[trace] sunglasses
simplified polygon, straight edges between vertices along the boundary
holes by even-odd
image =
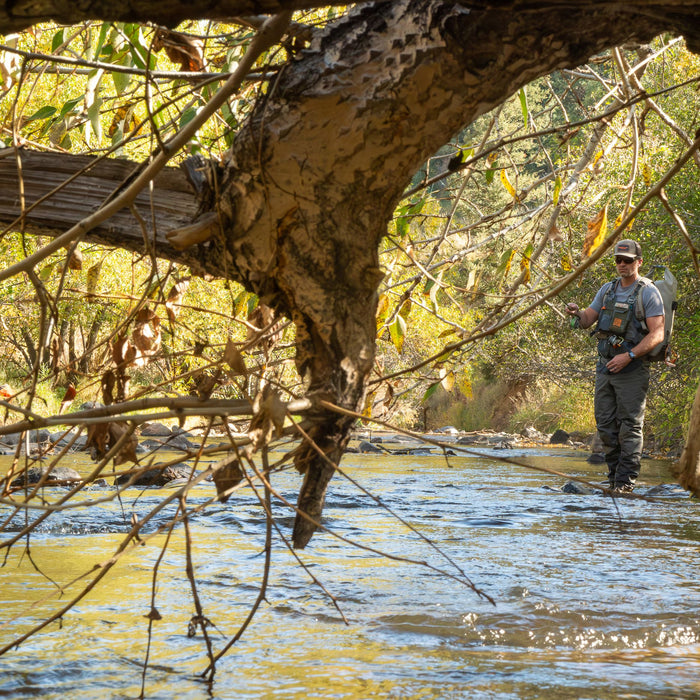
[[[629,258],[620,256],[616,256],[618,257],[615,257],[615,264],[620,264],[624,263],[626,264],[630,264],[636,260],[636,258]]]

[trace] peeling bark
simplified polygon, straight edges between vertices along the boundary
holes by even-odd
[[[615,3],[599,0],[554,3],[504,1],[455,3],[444,0],[402,0],[362,6],[316,35],[311,46],[286,65],[237,138],[227,163],[206,165],[205,177],[195,178],[198,204],[188,195],[186,212],[166,221],[167,205],[149,242],[156,254],[190,264],[194,271],[235,279],[259,295],[264,303],[289,316],[297,326],[297,368],[307,382],[309,399],[322,398],[352,411],[360,408],[375,352],[377,287],[382,277],[377,249],[395,207],[414,172],[454,134],[526,83],[553,70],[578,65],[609,46],[631,41],[646,41],[662,31],[684,32],[691,48],[700,48],[700,32],[696,22],[700,1]],[[297,506],[315,520],[320,518],[328,482],[345,448],[353,420],[319,409],[311,414],[314,424],[311,434],[327,460],[309,446],[299,448],[295,464],[304,477]],[[210,239],[178,251],[164,234],[195,223],[217,221]],[[298,516],[293,536],[295,547],[305,547],[316,526]],[[119,242],[119,227],[93,231],[88,237],[118,245],[134,245],[135,238]],[[182,176],[169,172],[161,187],[182,185]],[[0,160],[0,190],[12,175]],[[0,217],[6,220],[11,206],[0,198]],[[189,15],[211,16],[194,5]],[[270,8],[264,3],[248,3],[258,11]],[[27,224],[42,225],[31,213]]]

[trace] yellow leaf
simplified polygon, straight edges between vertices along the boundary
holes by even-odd
[[[511,250],[509,255],[507,258],[504,269],[504,278],[507,277],[508,273],[510,272],[512,261],[515,255],[515,249]]]
[[[560,263],[564,271],[568,272],[573,269],[573,262],[569,252],[565,251],[561,256]]]
[[[367,424],[368,420],[365,419],[371,419],[373,406],[376,395],[376,392],[371,392],[366,396],[364,406],[361,414],[365,420],[361,420],[363,424]]]
[[[444,390],[448,392],[451,391],[454,386],[455,382],[455,376],[453,371],[445,372],[445,370],[441,370],[440,374],[443,375],[441,379],[441,384]]]
[[[86,274],[86,283],[87,293],[89,297],[94,296],[96,291],[99,279],[102,262],[100,261],[89,268]]]
[[[642,167],[642,174],[645,185],[648,187],[651,185],[652,179],[652,172],[651,168],[648,163],[644,163]]]
[[[514,188],[509,179],[505,169],[501,169],[500,174],[500,179],[504,187],[507,191],[513,198],[517,200],[516,192]]]
[[[384,324],[387,318],[388,313],[390,304],[389,297],[383,293],[379,298],[376,318],[377,322],[377,329],[380,329]]]
[[[553,204],[556,206],[558,203],[560,194],[562,187],[562,183],[561,179],[558,174],[555,179],[555,182],[553,196]]]
[[[399,354],[401,354],[406,330],[406,320],[397,313],[394,320],[389,327],[390,335],[391,339]]]
[[[522,256],[520,263],[520,268],[523,273],[523,283],[528,284],[530,280],[531,276],[530,271],[530,265],[531,257],[533,250],[532,244],[529,244],[525,250]]]
[[[583,256],[588,257],[596,250],[607,235],[607,203],[604,208],[591,220],[588,223],[588,228],[583,247]]]

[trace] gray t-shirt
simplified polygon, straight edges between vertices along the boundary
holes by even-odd
[[[640,292],[645,318],[664,315],[664,309],[663,300],[657,287],[653,283],[643,286]],[[599,315],[602,308],[604,298],[614,281],[604,284],[598,291],[590,305]],[[615,302],[628,302],[631,295],[635,289],[636,283],[623,289],[622,284],[618,284],[615,293]]]

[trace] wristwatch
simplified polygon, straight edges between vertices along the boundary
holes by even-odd
[[[637,357],[636,356],[634,352],[630,350],[629,352],[628,350],[628,354],[631,359],[632,360],[633,360]]]

